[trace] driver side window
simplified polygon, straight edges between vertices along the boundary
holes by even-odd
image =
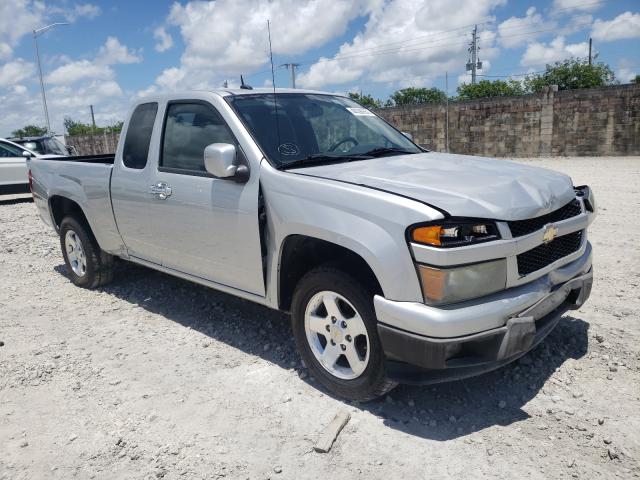
[[[163,134],[163,139],[160,168],[177,173],[205,173],[204,158],[205,147],[213,143],[228,143],[236,145],[237,143],[233,135],[219,113],[210,105],[198,102],[175,102],[168,105]]]

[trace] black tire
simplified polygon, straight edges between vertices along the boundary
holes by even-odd
[[[388,379],[385,373],[385,358],[377,330],[377,321],[373,305],[373,293],[354,278],[332,265],[326,265],[317,268],[304,275],[298,284],[293,297],[291,311],[292,327],[298,351],[311,374],[330,392],[340,397],[361,402],[372,400],[386,393],[398,384]],[[323,291],[331,291],[343,296],[355,308],[365,324],[369,341],[369,361],[365,369],[356,379],[343,379],[336,376],[323,367],[314,354],[309,344],[305,330],[305,312],[308,304],[316,294]]]
[[[113,277],[114,257],[101,250],[96,241],[89,227],[84,219],[80,220],[69,216],[63,219],[60,226],[60,239],[61,247],[66,267],[71,281],[77,286],[85,288],[92,289],[105,285],[112,281]],[[84,274],[80,275],[75,272],[68,257],[65,240],[69,231],[74,232],[77,236],[81,243],[86,261],[86,270]]]

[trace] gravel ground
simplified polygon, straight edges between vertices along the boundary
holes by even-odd
[[[74,287],[68,280],[56,236],[38,218],[30,198],[8,197],[0,202],[0,479],[52,478],[224,478],[456,478],[630,478],[639,476],[640,442],[640,324],[640,158],[630,158],[572,158],[527,160],[571,174],[576,184],[589,183],[595,191],[600,213],[590,232],[595,254],[595,283],[590,301],[580,310],[570,312],[543,344],[514,364],[481,377],[432,387],[401,386],[381,400],[362,405],[344,403],[321,392],[306,372],[295,353],[287,316],[256,305],[145,268],[121,264],[113,284],[93,292]],[[314,453],[313,444],[338,411],[349,411],[351,419],[328,454]]]

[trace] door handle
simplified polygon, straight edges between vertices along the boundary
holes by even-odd
[[[156,196],[158,199],[165,200],[172,194],[172,188],[168,186],[165,182],[160,182],[150,186],[149,189],[149,193]]]

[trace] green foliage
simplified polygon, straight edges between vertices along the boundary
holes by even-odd
[[[411,87],[403,89],[394,92],[391,96],[391,100],[397,105],[423,104],[426,103],[438,103],[446,101],[446,96],[445,92],[437,88],[420,88]]]
[[[636,75],[632,80],[631,78],[631,83],[640,84],[640,75]]]
[[[359,103],[363,106],[369,109],[374,108],[379,108],[383,105],[381,101],[372,97],[372,96],[367,94],[363,95],[359,93],[350,92],[348,95],[351,99]]]
[[[461,84],[457,89],[459,100],[468,100],[477,98],[513,96],[522,95],[525,93],[522,83],[515,80],[498,80],[492,81],[486,80],[482,80],[475,84]]]
[[[103,127],[98,126],[94,127],[90,124],[75,121],[69,117],[64,117],[64,126],[69,136],[80,135],[103,134],[103,133],[120,132],[124,122],[116,122],[115,124]]]
[[[12,132],[12,137],[21,137],[42,136],[47,133],[46,128],[33,125],[27,125],[22,128]]]
[[[551,65],[546,65],[546,69],[544,73],[525,77],[525,85],[528,91],[535,93],[541,91],[544,86],[553,85],[558,85],[558,90],[563,90],[598,87],[613,84],[615,80],[615,75],[608,65],[601,63],[595,63],[590,66],[587,60],[575,59],[570,59]]]

